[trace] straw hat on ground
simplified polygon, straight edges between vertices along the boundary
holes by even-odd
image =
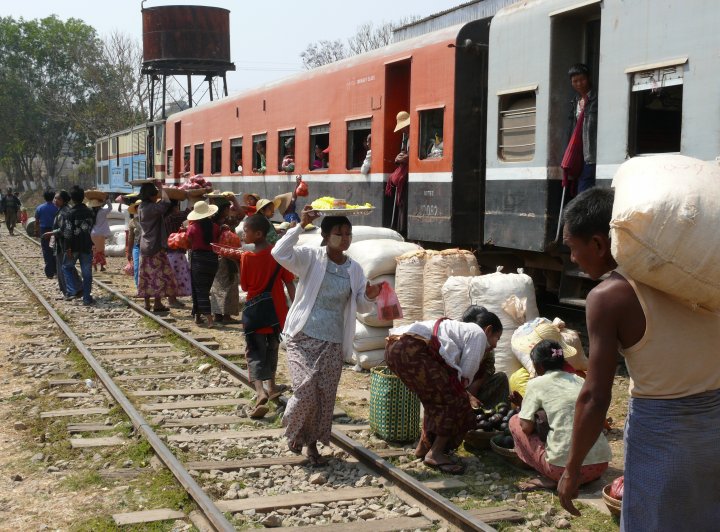
[[[218,211],[218,207],[215,205],[211,205],[204,201],[199,201],[194,204],[193,211],[188,214],[187,219],[193,221],[203,219],[209,217],[213,215]]]
[[[275,199],[271,200],[265,199],[261,199],[257,202],[256,207],[256,212],[260,212],[263,208],[271,204],[274,204],[276,210],[278,210],[281,203],[280,199],[276,197]]]
[[[284,215],[290,205],[292,201],[292,192],[282,194],[278,195],[274,198],[274,202],[279,200],[280,203],[276,207],[279,212]]]
[[[137,214],[139,205],[141,204],[141,200],[137,200],[127,208],[127,212],[130,214],[135,215]]]
[[[396,121],[396,126],[393,132],[397,132],[402,129],[410,125],[410,114],[405,111],[401,111],[397,114]]]
[[[511,342],[512,349],[519,352],[530,353],[534,346],[543,340],[549,340],[557,342],[562,347],[565,360],[577,355],[577,350],[564,341],[559,329],[551,323],[544,322],[539,324],[525,335],[513,335]]]

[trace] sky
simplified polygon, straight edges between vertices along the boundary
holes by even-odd
[[[291,75],[303,69],[300,54],[310,43],[321,40],[346,39],[354,34],[357,27],[367,21],[377,25],[413,15],[424,17],[461,4],[465,0],[367,0],[351,2],[346,0],[261,0],[257,1],[237,0],[147,0],[144,7],[154,7],[166,5],[205,5],[230,9],[231,60],[236,66],[236,72],[228,72],[228,89],[231,94]],[[42,18],[54,14],[62,19],[77,18],[94,27],[102,38],[116,30],[133,36],[140,42],[142,38],[141,4],[139,0],[0,0],[0,16],[29,19]]]

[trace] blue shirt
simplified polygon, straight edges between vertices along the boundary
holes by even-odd
[[[52,228],[55,217],[59,209],[51,202],[46,202],[46,203],[37,207],[35,213],[36,223],[39,223],[39,228]]]

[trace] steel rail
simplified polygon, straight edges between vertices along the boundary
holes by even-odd
[[[216,530],[223,532],[228,532],[236,530],[164,443],[95,358],[83,342],[41,294],[7,254],[4,249],[0,248],[0,252],[22,281],[83,356],[113,398],[122,408],[128,416],[136,430],[145,437],[159,457],[197,504],[205,516]]]
[[[488,532],[494,532],[495,529],[458,507],[446,498],[425,486],[420,482],[337,429],[331,429],[331,442],[335,444],[384,477],[393,481],[404,491],[410,494],[437,514],[462,530]],[[137,312],[153,320],[220,364],[229,372],[252,389],[252,385],[248,373],[241,368],[181,330],[101,281],[94,279],[95,283]],[[25,237],[37,244],[34,239]]]

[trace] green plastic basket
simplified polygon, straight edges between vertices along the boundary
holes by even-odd
[[[405,386],[403,382],[386,365],[371,369],[369,422],[372,431],[385,441],[400,442],[414,441],[420,436],[420,402],[417,396]]]

